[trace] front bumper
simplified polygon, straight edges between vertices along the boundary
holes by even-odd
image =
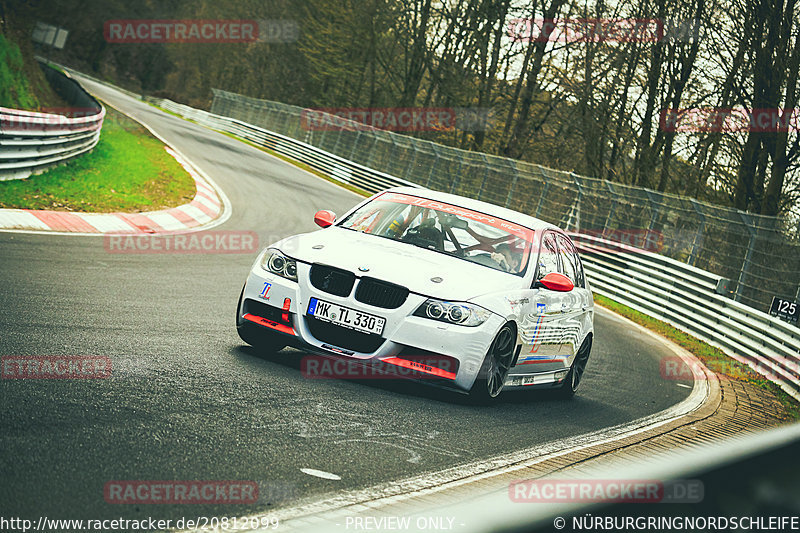
[[[284,336],[287,344],[318,354],[337,355],[371,364],[400,366],[413,371],[412,377],[430,378],[438,384],[465,391],[472,387],[493,338],[505,321],[503,317],[493,314],[481,325],[474,327],[447,324],[411,315],[426,300],[426,296],[410,293],[404,304],[396,309],[385,309],[356,301],[352,296],[342,297],[318,290],[309,281],[310,265],[297,262],[298,281],[294,282],[263,270],[258,259],[251,269],[243,293],[242,304],[237,311],[238,323],[256,324]],[[324,323],[306,314],[311,297],[386,318],[382,336],[367,335]],[[447,356],[457,362],[452,366],[429,364],[438,355]]]

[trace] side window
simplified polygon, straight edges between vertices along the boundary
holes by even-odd
[[[554,232],[546,232],[542,239],[539,253],[536,280],[540,280],[546,275],[550,273],[559,271],[558,260],[558,251]]]
[[[561,266],[561,273],[568,277],[576,285],[575,267],[567,245],[563,236],[559,236],[558,240],[559,246],[559,251]]]
[[[581,259],[576,251],[573,255],[575,262],[576,266],[576,270],[577,280],[576,286],[583,288],[587,287],[586,286],[585,281],[585,276],[583,267]]]
[[[583,274],[582,267],[576,250],[569,238],[563,235],[559,235],[558,241],[562,267],[562,273],[571,279],[576,287],[584,287]]]

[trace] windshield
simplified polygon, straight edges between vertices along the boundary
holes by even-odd
[[[374,200],[365,204],[337,224],[343,228],[387,238],[450,255],[497,270],[523,276],[527,266],[534,231],[502,219],[464,208],[407,194],[385,193]]]

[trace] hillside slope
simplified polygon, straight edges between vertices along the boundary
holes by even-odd
[[[46,111],[55,108],[64,108],[68,105],[56,94],[47,82],[39,64],[35,59],[33,48],[29,40],[30,33],[27,29],[27,24],[16,29],[7,18],[0,21],[0,90],[0,106],[18,109],[37,111]]]

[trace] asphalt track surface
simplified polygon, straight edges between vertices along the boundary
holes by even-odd
[[[490,457],[631,421],[673,406],[689,394],[689,388],[661,377],[659,359],[672,355],[661,345],[605,313],[597,313],[595,346],[579,394],[569,402],[530,392],[510,394],[494,405],[475,407],[456,395],[410,382],[319,380],[304,379],[299,371],[301,352],[288,350],[266,357],[240,342],[233,323],[236,303],[254,254],[119,254],[106,252],[102,238],[0,232],[0,356],[89,355],[110,356],[113,366],[112,377],[98,380],[0,380],[0,508],[4,517],[85,519],[202,516],[237,516],[282,507],[306,499],[369,486]],[[283,236],[315,229],[312,214],[323,207],[341,214],[361,198],[238,141],[167,114],[110,89],[87,81],[85,87],[109,103],[147,123],[222,187],[234,206],[231,218],[214,230],[257,231],[262,246]],[[111,480],[251,480],[259,483],[259,501],[248,505],[119,505],[104,501],[103,486]],[[325,480],[300,472],[307,467],[337,474],[341,480]]]

